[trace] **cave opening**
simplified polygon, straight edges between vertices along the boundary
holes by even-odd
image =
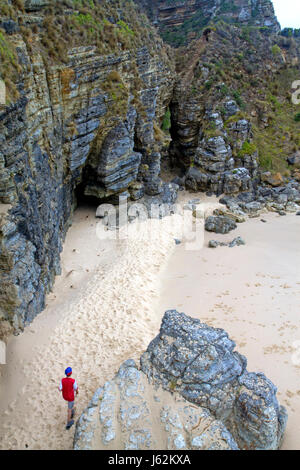
[[[81,207],[92,208],[90,209],[95,209],[95,213],[97,208],[103,201],[101,201],[98,197],[94,196],[86,195],[85,193],[86,183],[82,180],[75,188],[74,192],[75,200],[75,210]]]

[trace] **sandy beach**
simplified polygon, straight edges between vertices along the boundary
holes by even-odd
[[[280,401],[288,408],[289,420],[284,445],[285,450],[300,448],[299,425],[296,417],[300,410],[299,367],[292,362],[293,342],[299,340],[300,264],[299,227],[300,219],[293,215],[282,217],[272,214],[263,215],[268,223],[263,223],[258,219],[251,219],[226,236],[206,234],[206,244],[202,249],[188,251],[185,244],[175,245],[174,238],[181,238],[182,218],[177,215],[143,223],[139,237],[117,240],[101,240],[97,238],[95,212],[93,208],[81,207],[75,212],[73,225],[68,232],[62,255],[62,275],[57,278],[53,291],[47,298],[47,307],[21,335],[8,340],[7,366],[0,366],[0,449],[72,449],[74,428],[65,431],[66,406],[57,389],[66,366],[71,365],[80,390],[76,405],[78,416],[87,405],[96,388],[114,375],[122,361],[131,358],[137,359],[158,331],[165,309],[175,308],[216,327],[224,328],[237,343],[237,349],[248,358],[248,370],[264,372],[278,387]],[[220,239],[229,241],[240,235],[246,240],[246,246],[232,248],[221,247],[214,250],[207,247],[208,239]],[[216,205],[215,198],[208,198],[207,211]],[[156,238],[146,236],[150,225]],[[181,198],[190,199],[198,195],[184,194]]]
[[[47,298],[47,307],[21,335],[9,339],[7,347],[7,365],[0,367],[0,449],[72,449],[74,430],[66,431],[66,405],[58,390],[59,381],[64,375],[65,366],[72,365],[73,374],[79,385],[79,395],[76,401],[77,417],[84,410],[97,387],[108,379],[112,378],[123,361],[131,357],[137,360],[158,331],[161,317],[156,315],[160,289],[159,272],[166,264],[175,247],[176,217],[168,218],[143,223],[142,230],[139,237],[135,236],[123,240],[102,240],[97,238],[95,209],[82,207],[75,212],[73,225],[68,232],[62,256],[62,275],[57,278],[53,291]],[[147,235],[150,224],[155,237],[151,240]]]

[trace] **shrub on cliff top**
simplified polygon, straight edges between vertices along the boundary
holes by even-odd
[[[300,112],[298,113],[294,116],[294,120],[297,122],[300,122]]]
[[[107,78],[109,80],[107,81],[116,82],[121,82],[121,77],[118,71],[115,70],[113,71],[109,74]]]

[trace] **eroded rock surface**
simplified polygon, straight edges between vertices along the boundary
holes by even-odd
[[[109,449],[132,450],[160,449],[177,450],[185,449],[204,450],[234,450],[238,449],[234,440],[222,422],[215,419],[209,411],[192,405],[177,394],[172,394],[160,388],[156,388],[149,383],[145,374],[139,370],[133,360],[129,360],[122,364],[118,373],[113,380],[106,382],[103,388],[98,389],[88,407],[82,415],[77,423],[74,441],[74,450],[100,450]]]
[[[222,421],[231,433],[241,449],[276,449],[280,446],[287,420],[287,413],[284,407],[279,405],[276,396],[276,387],[263,374],[249,373],[246,368],[247,364],[246,358],[235,351],[235,344],[224,330],[211,328],[197,320],[176,311],[172,310],[166,312],[163,319],[159,335],[151,342],[147,350],[141,357],[141,366],[143,371],[152,383],[162,385],[165,390],[175,390],[187,400],[211,411],[214,416]]]

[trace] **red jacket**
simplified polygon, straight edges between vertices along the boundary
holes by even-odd
[[[74,400],[74,389],[75,379],[74,379],[70,377],[65,377],[67,378],[63,378],[61,382],[62,386],[62,395],[65,400],[69,402],[73,402]]]

